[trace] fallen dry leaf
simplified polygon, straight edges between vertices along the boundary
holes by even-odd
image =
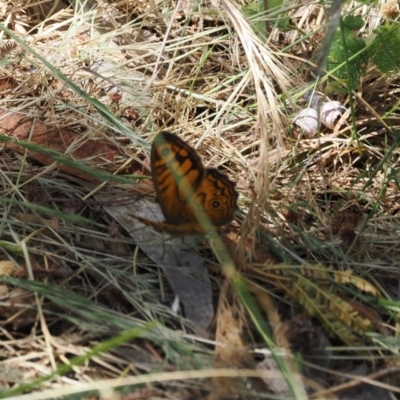
[[[114,164],[121,155],[116,147],[108,143],[100,141],[88,139],[83,140],[83,136],[77,134],[71,131],[51,128],[36,119],[27,118],[19,114],[0,109],[1,126],[0,133],[4,135],[17,140],[26,141],[67,155],[75,161],[85,160],[85,163],[95,167],[100,165],[104,168],[105,161],[108,161],[111,170]],[[67,165],[59,164],[59,169],[72,175],[88,181],[95,182],[96,178],[82,171]],[[50,165],[55,161],[51,156],[30,150],[28,155],[45,165]],[[27,150],[15,143],[8,143],[7,147],[12,149],[20,153],[24,153]]]
[[[182,238],[173,238],[156,231],[151,226],[147,226],[135,219],[133,215],[155,220],[164,220],[160,208],[156,205],[137,198],[132,200],[130,204],[122,204],[110,203],[110,205],[104,205],[104,209],[122,226],[123,226],[136,241],[141,248],[163,271],[169,282],[175,296],[177,296],[184,307],[186,318],[192,322],[193,328],[198,335],[206,336],[208,328],[214,316],[211,285],[204,259],[195,251],[190,249],[188,245],[193,238],[186,236],[183,241]],[[116,197],[119,193],[97,193],[95,198],[103,202]],[[122,191],[119,195],[125,195]]]

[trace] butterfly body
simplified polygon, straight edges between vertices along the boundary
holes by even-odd
[[[172,232],[183,233],[200,233],[223,226],[232,220],[237,206],[238,195],[235,189],[235,185],[225,174],[214,168],[205,168],[196,150],[179,137],[169,132],[163,131],[156,136],[153,142],[151,150],[151,161],[152,177],[158,201],[165,218],[165,222],[155,222],[150,225]]]

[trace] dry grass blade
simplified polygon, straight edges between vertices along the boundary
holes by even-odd
[[[266,210],[269,194],[269,155],[270,149],[269,144],[272,139],[278,150],[278,159],[280,158],[279,153],[284,147],[281,132],[284,126],[284,115],[278,111],[282,108],[278,101],[277,91],[274,85],[275,81],[284,93],[288,94],[289,78],[292,72],[287,64],[274,52],[259,40],[242,14],[230,0],[222,0],[221,2],[230,18],[244,49],[256,96],[257,112],[257,122],[253,128],[255,133],[260,132],[260,140],[259,161],[257,166],[255,183],[256,193],[255,203],[249,208],[248,219],[251,224],[244,233],[244,237],[248,233],[253,233],[257,227],[254,223],[259,220],[259,210]],[[290,95],[286,96],[291,99]]]

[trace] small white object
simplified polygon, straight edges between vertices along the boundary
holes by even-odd
[[[180,310],[180,305],[179,296],[175,296],[174,300],[171,306],[171,309],[174,314],[178,314]]]
[[[294,117],[293,122],[311,137],[315,136],[317,134],[319,125],[321,123],[330,129],[334,129],[337,120],[346,109],[339,101],[330,101],[324,102],[320,105],[321,96],[315,95],[311,103],[311,107],[306,108],[302,110]]]
[[[301,129],[308,134],[309,137],[312,137],[316,135],[318,130],[318,115],[317,110],[311,108],[307,108],[302,110],[294,117],[293,122],[295,124]]]
[[[340,116],[346,109],[340,102],[336,101],[329,101],[323,103],[320,109],[320,113],[321,121],[325,126],[331,129],[334,129],[337,120]]]

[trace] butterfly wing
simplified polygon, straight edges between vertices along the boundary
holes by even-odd
[[[230,180],[225,174],[214,168],[206,168],[203,180],[197,188],[195,194],[198,201],[196,203],[201,205],[210,219],[213,225],[217,227],[220,227],[228,223],[233,219],[237,206],[238,194],[235,189],[235,183]]]
[[[205,173],[205,169],[200,158],[195,149],[190,146],[184,141],[177,136],[169,132],[163,131],[156,136],[153,142],[151,152],[151,162],[152,176],[158,201],[167,223],[179,225],[188,222],[195,222],[196,219],[188,203],[190,199],[203,180]]]

